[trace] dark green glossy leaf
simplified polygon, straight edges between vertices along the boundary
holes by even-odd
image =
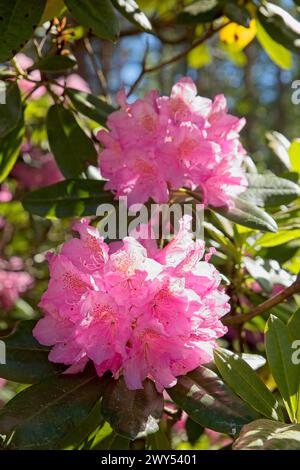
[[[0,30],[1,34],[0,49],[0,64],[12,58],[19,50],[23,48],[26,43],[32,36],[36,27],[39,23],[46,5],[46,0],[0,0]]]
[[[111,0],[115,8],[125,17],[132,23],[136,25],[145,31],[151,31],[152,27],[150,22],[147,17],[139,8],[138,4],[133,0]]]
[[[300,424],[285,424],[274,421],[263,419],[259,419],[245,426],[242,430],[240,435],[233,445],[233,450],[300,450]]]
[[[186,375],[179,378],[176,386],[172,388],[168,389],[168,393],[175,402],[195,421],[203,426],[216,431],[236,435],[245,424],[252,421],[258,417],[257,413],[246,404],[226,386],[220,377],[212,371],[204,367],[200,367]]]
[[[106,122],[108,117],[115,109],[105,101],[93,95],[71,88],[66,88],[65,92],[70,99],[72,103],[77,110],[84,115],[95,121],[103,126],[106,126]]]
[[[65,368],[56,365],[48,361],[49,349],[39,344],[32,335],[32,330],[37,322],[31,321],[23,321],[18,324],[12,334],[0,338],[6,344],[6,364],[0,364],[0,377],[17,382],[29,384],[35,383],[50,375],[57,374]]]
[[[249,185],[247,189],[240,197],[244,200],[262,207],[267,206],[275,206],[289,203],[300,196],[300,186],[289,180],[284,178],[281,178],[271,174],[262,175],[258,174],[247,175]]]
[[[22,114],[21,117],[16,127],[8,134],[0,140],[0,183],[4,181],[9,174],[13,167],[18,157],[25,132],[23,116]]]
[[[268,362],[272,373],[285,404],[292,422],[294,421],[297,413],[298,399],[300,380],[300,364],[294,364],[292,360],[293,356],[293,350],[292,348],[293,338],[287,326],[278,318],[272,315],[271,315],[268,320],[266,332],[266,347]]]
[[[259,377],[254,371],[240,356],[222,348],[219,348],[214,351],[215,362],[223,378],[234,391],[246,402],[260,413],[267,417],[277,420],[283,420],[282,414],[276,399]]]
[[[36,63],[31,67],[30,67],[29,71],[32,70],[37,69],[44,73],[62,73],[73,69],[76,65],[76,61],[67,56],[47,56]]]
[[[243,5],[239,5],[232,1],[226,1],[224,7],[224,15],[232,21],[236,23],[244,26],[247,27],[249,26],[250,18],[251,18],[248,10]]]
[[[110,192],[103,189],[104,185],[104,181],[82,179],[76,180],[68,180],[46,187],[34,191],[26,194],[22,202],[25,209],[29,211],[30,213],[49,218],[60,218],[78,216],[96,215],[97,207],[103,203],[114,204],[113,196]]]
[[[157,392],[154,383],[148,379],[144,381],[144,388],[140,390],[128,390],[123,377],[118,380],[112,380],[106,389],[103,397],[102,406],[102,413],[104,417],[118,434],[129,439],[136,439],[154,433],[158,430],[158,423],[163,411],[164,401],[163,396]]]
[[[49,378],[22,391],[5,406],[0,412],[0,435],[6,436],[4,446],[10,449],[25,450],[44,450],[49,449],[53,450],[59,448],[61,440],[84,421],[101,396],[106,383],[105,379],[101,379],[91,371],[75,375],[61,375]]]
[[[223,12],[223,0],[199,0],[192,3],[184,8],[183,12],[178,15],[177,20],[178,22],[183,24],[198,23],[203,23],[212,21],[218,17],[222,16]]]
[[[87,162],[92,163],[96,163],[97,155],[93,142],[88,137],[77,122],[72,112],[61,105],[54,105],[48,110],[47,121],[47,130],[50,148],[55,158],[60,169],[66,178],[79,176],[86,168]]]
[[[260,22],[269,35],[277,42],[288,49],[299,53],[300,47],[300,22],[285,10],[277,5],[270,2],[265,2],[258,10],[258,18]]]
[[[81,24],[86,27],[97,36],[113,41],[117,40],[119,33],[119,24],[112,6],[110,0],[65,0],[65,3],[72,14],[79,22]]]
[[[20,120],[22,112],[22,104],[21,97],[18,85],[15,83],[11,83],[6,89],[5,104],[0,104],[0,138],[4,137],[12,131],[17,125]]]
[[[211,210],[219,213],[230,220],[241,225],[258,230],[265,231],[273,232],[277,232],[278,228],[276,223],[272,217],[264,211],[253,204],[247,201],[235,196],[234,201],[235,206],[233,208],[221,207],[212,207]]]

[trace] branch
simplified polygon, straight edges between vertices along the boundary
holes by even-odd
[[[146,73],[151,73],[157,71],[166,66],[178,61],[187,55],[187,54],[210,38],[217,32],[218,32],[227,25],[232,22],[230,21],[214,29],[211,27],[206,33],[193,43],[184,50],[170,58],[156,65],[147,68],[144,63],[141,71],[139,75],[131,87],[129,91],[128,96],[130,96],[142,79]]]
[[[246,322],[257,316],[262,314],[276,306],[295,294],[300,293],[300,274],[298,274],[296,281],[290,286],[285,289],[256,307],[250,312],[246,314],[242,314],[234,316],[231,314],[224,316],[222,320],[223,324],[227,325],[238,325]]]

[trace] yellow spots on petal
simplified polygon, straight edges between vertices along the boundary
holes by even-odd
[[[221,29],[220,33],[220,38],[221,42],[225,43],[225,44],[233,46],[236,51],[239,51],[243,49],[253,40],[256,35],[256,22],[254,18],[250,22],[249,27],[245,27],[236,23],[231,23]]]

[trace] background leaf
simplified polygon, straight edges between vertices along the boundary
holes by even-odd
[[[32,335],[32,331],[36,322],[29,320],[18,323],[13,333],[5,337],[1,337],[1,341],[5,342],[6,348],[6,364],[0,364],[0,377],[20,383],[29,384],[35,383],[51,375],[57,374],[63,371],[64,367],[56,365],[48,360],[49,349],[38,343]]]
[[[18,51],[24,47],[27,41],[31,38],[33,31],[39,23],[46,5],[46,0],[0,0],[0,25],[1,31],[0,54],[0,64],[12,58]]]
[[[87,136],[77,122],[72,112],[61,105],[57,104],[52,106],[48,111],[47,120],[47,130],[50,148],[63,175],[68,178],[79,176],[86,167],[87,162],[96,163],[97,155],[95,148],[91,140]]]
[[[72,14],[79,22],[81,24],[86,27],[98,37],[114,41],[117,39],[119,34],[119,24],[111,4],[109,0],[65,0],[65,3]]]
[[[284,420],[278,402],[262,381],[249,365],[239,356],[222,348],[219,348],[214,351],[215,362],[223,378],[228,384],[239,396],[260,413],[275,420]]]
[[[156,432],[159,428],[158,423],[163,411],[164,401],[162,394],[158,393],[153,382],[147,379],[144,383],[144,388],[141,390],[128,390],[125,383],[124,378],[117,380],[112,380],[106,389],[103,397],[102,406],[102,413],[104,417],[115,431],[122,436],[131,439],[136,439]]]
[[[258,417],[257,413],[246,404],[226,386],[219,376],[212,371],[204,367],[200,367],[186,375],[179,378],[176,386],[168,389],[168,393],[175,402],[195,421],[205,427],[207,427],[216,431],[235,435],[238,434],[243,425]]]
[[[233,445],[233,450],[300,450],[300,425],[295,425],[279,423],[274,421],[263,419],[259,419],[245,426],[242,430],[240,435]]]
[[[5,406],[0,412],[0,434],[6,436],[5,446],[15,450],[44,450],[49,449],[53,450],[59,448],[61,439],[82,423],[101,396],[105,385],[105,379],[100,379],[93,371],[75,375],[62,375],[48,379],[22,391]]]
[[[108,117],[115,109],[105,101],[91,94],[87,93],[71,88],[66,88],[65,92],[70,99],[75,108],[81,113],[86,116],[105,127],[106,123]]]
[[[300,196],[300,186],[284,178],[282,178],[269,174],[264,175],[258,174],[249,174],[247,176],[249,185],[247,189],[240,197],[245,200],[262,207],[275,206],[289,203]]]
[[[30,213],[49,218],[62,218],[66,217],[96,215],[97,207],[103,203],[114,204],[113,196],[110,192],[103,189],[104,185],[104,181],[84,179],[73,179],[66,180],[50,186],[36,190],[26,194],[22,202],[25,209],[29,211]]]

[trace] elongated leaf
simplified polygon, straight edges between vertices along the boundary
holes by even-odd
[[[219,213],[230,220],[241,225],[258,230],[266,231],[271,232],[277,232],[278,227],[276,223],[272,217],[264,211],[251,203],[238,197],[234,198],[235,207],[231,208],[220,207],[216,207],[210,208]]]
[[[71,88],[66,88],[65,92],[72,102],[72,103],[77,110],[84,115],[95,121],[105,127],[108,116],[116,109],[110,105],[103,100],[93,95]]]
[[[21,117],[16,127],[7,135],[0,140],[0,183],[4,181],[9,174],[13,167],[19,155],[19,154],[25,131],[24,125],[23,114]]]
[[[284,9],[270,2],[265,2],[258,10],[258,16],[259,20],[269,35],[276,41],[288,49],[299,53],[300,47],[300,22],[298,21]]]
[[[22,105],[20,93],[18,85],[15,82],[6,87],[6,95],[5,104],[0,104],[0,138],[2,138],[11,132],[17,125],[20,120],[22,111]]]
[[[1,31],[0,54],[0,64],[12,58],[19,50],[23,48],[27,41],[32,37],[34,30],[39,23],[46,5],[46,0],[0,0],[0,25]]]
[[[48,379],[22,391],[0,411],[0,434],[6,436],[5,444],[9,449],[33,450],[55,449],[59,448],[61,439],[82,423],[103,393],[105,385],[105,379],[100,379],[93,371],[75,375],[62,375]]]
[[[118,434],[129,439],[136,439],[154,433],[158,430],[158,423],[163,411],[164,401],[163,396],[157,392],[154,383],[147,379],[144,383],[144,388],[141,390],[128,390],[125,383],[124,378],[117,380],[113,380],[106,389],[103,397],[102,406],[102,413],[104,417]]]
[[[44,73],[62,73],[73,69],[76,65],[76,61],[67,56],[47,56],[35,64],[31,67],[30,67],[29,71],[32,70],[37,69]]]
[[[140,10],[138,4],[133,0],[111,0],[115,8],[125,17],[132,23],[136,25],[145,31],[151,31],[152,27],[150,22],[146,15]]]
[[[178,22],[183,24],[198,23],[203,23],[211,21],[221,16],[223,12],[223,8],[222,1],[216,0],[199,0],[192,3],[184,8],[183,12],[178,15],[177,20]]]
[[[61,171],[67,178],[79,176],[85,168],[87,162],[95,163],[97,158],[97,154],[91,139],[88,138],[77,122],[72,112],[66,109],[61,105],[53,105],[49,110],[47,117],[47,130],[50,148],[54,156]]]
[[[86,27],[92,32],[99,37],[113,41],[117,40],[119,33],[119,24],[111,4],[109,0],[65,0],[65,3],[72,14],[79,22],[81,24]]]
[[[233,445],[233,450],[300,450],[300,424],[286,424],[264,419],[260,419],[246,425],[242,430],[240,435]]]
[[[268,361],[273,376],[276,382],[289,414],[291,421],[294,421],[297,413],[297,409],[299,388],[300,368],[299,364],[294,364],[292,360],[293,350],[292,348],[293,338],[285,324],[278,318],[272,315],[270,315],[267,325],[266,334],[266,348]]]
[[[39,344],[32,335],[32,330],[36,321],[23,321],[19,323],[13,333],[0,339],[5,343],[6,349],[6,364],[0,364],[0,377],[17,382],[29,384],[35,383],[50,375],[57,374],[63,371],[64,368],[49,362],[48,359],[49,349]]]
[[[283,69],[292,69],[292,55],[290,51],[280,44],[274,40],[272,38],[267,32],[262,25],[258,19],[256,19],[257,34],[257,38],[263,48],[272,61],[277,65]]]
[[[289,155],[292,168],[295,171],[300,175],[300,139],[294,139],[291,144],[289,150]]]
[[[97,208],[101,203],[114,204],[113,197],[111,193],[103,189],[104,183],[103,181],[83,179],[73,180],[71,179],[46,187],[34,191],[26,194],[22,202],[25,209],[29,211],[30,213],[49,218],[62,218],[66,217],[96,215]]]
[[[215,362],[223,378],[228,384],[239,396],[260,413],[267,417],[277,420],[283,420],[282,414],[278,402],[262,381],[249,365],[239,356],[222,348],[219,348],[214,351]]]
[[[249,185],[247,190],[241,194],[241,198],[262,207],[269,206],[275,206],[289,203],[300,196],[300,186],[284,178],[280,178],[274,175],[268,175],[250,174],[247,176]]]
[[[227,387],[217,374],[210,370],[204,367],[200,367],[192,372],[179,378],[176,386],[172,388],[168,389],[168,393],[175,402],[195,421],[203,426],[217,431],[234,435],[239,433],[244,424],[250,422],[258,417],[257,413],[245,403]]]
[[[288,243],[290,241],[298,239],[300,236],[300,229],[295,229],[293,230],[282,230],[275,234],[268,234],[270,233],[265,234],[257,240],[255,244],[262,247],[273,247]]]

